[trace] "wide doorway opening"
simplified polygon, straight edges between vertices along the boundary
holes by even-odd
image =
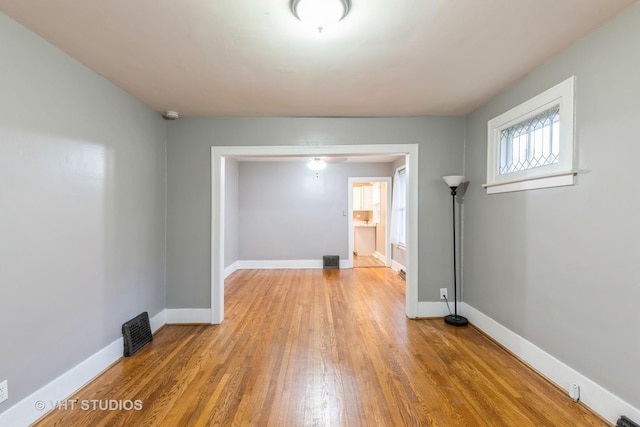
[[[410,318],[417,317],[418,299],[418,277],[417,258],[418,248],[417,229],[418,207],[418,144],[392,144],[384,145],[298,146],[248,146],[212,147],[211,158],[212,183],[211,216],[211,323],[218,324],[224,320],[224,296],[225,262],[224,257],[225,241],[225,159],[235,159],[279,157],[306,157],[311,158],[322,157],[400,155],[405,157],[407,173],[407,235],[406,286],[406,315]]]

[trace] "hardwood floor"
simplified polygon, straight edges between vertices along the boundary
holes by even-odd
[[[81,400],[140,400],[142,410],[55,410],[36,424],[40,426],[207,426],[219,425],[292,426],[597,426],[608,425],[472,327],[456,328],[445,325],[442,319],[408,320],[404,313],[404,284],[391,269],[372,268],[345,270],[251,270],[235,272],[226,282],[226,320],[222,325],[166,326],[155,335],[153,342],[131,358],[119,360],[110,369],[72,397]]]
[[[367,256],[360,256],[354,254],[353,261],[353,265],[355,268],[368,267],[385,267],[385,265],[382,261],[375,257],[371,255]]]

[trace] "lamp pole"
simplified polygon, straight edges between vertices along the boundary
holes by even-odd
[[[454,300],[454,313],[444,317],[445,323],[455,326],[463,326],[468,325],[468,319],[458,315],[457,308],[457,264],[456,260],[457,256],[456,245],[456,226],[455,203],[455,198],[457,194],[457,189],[464,179],[464,176],[453,176],[449,177],[442,177],[450,188],[452,199],[452,224],[453,246],[453,266]]]

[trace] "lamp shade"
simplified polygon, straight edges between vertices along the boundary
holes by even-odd
[[[448,186],[452,188],[456,188],[463,182],[465,177],[461,175],[455,175],[453,176],[444,176],[443,179]]]

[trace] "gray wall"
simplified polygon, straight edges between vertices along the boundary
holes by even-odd
[[[329,163],[324,170],[317,173],[308,169],[305,162],[239,162],[239,259],[244,260],[321,260],[323,255],[339,255],[342,260],[348,259],[348,217],[342,213],[348,211],[348,177],[388,177],[391,172],[391,163]]]
[[[238,213],[239,195],[238,191],[239,177],[238,161],[230,158],[225,160],[225,219],[224,240],[225,244],[224,251],[224,266],[228,267],[238,260]]]
[[[0,13],[0,100],[0,340],[0,380],[8,379],[10,399],[0,404],[2,412],[120,337],[122,323],[146,309],[152,317],[165,307],[164,245],[165,209],[165,124],[159,116],[130,96]]]
[[[457,173],[462,170],[464,131],[464,119],[455,117],[418,117],[414,118],[203,118],[183,119],[168,124],[167,151],[168,184],[167,193],[167,308],[208,308],[210,304],[211,162],[210,146],[253,145],[262,146],[299,145],[420,144],[420,176],[419,223],[420,266],[419,300],[438,300],[438,289],[451,283],[451,266],[448,221],[449,215],[448,192],[441,179],[443,175]]]
[[[633,177],[640,154],[638,139],[638,120],[640,116],[640,57],[637,44],[640,39],[640,5],[636,4],[625,13],[554,58],[468,117],[467,124],[466,173],[472,184],[465,198],[464,300],[473,306],[635,406],[640,408],[640,368],[639,364],[640,342],[637,317],[640,298],[638,247],[640,240],[640,183]],[[486,179],[486,140],[488,120],[565,79],[576,74],[577,142],[580,172],[577,186],[487,196],[480,186]]]

